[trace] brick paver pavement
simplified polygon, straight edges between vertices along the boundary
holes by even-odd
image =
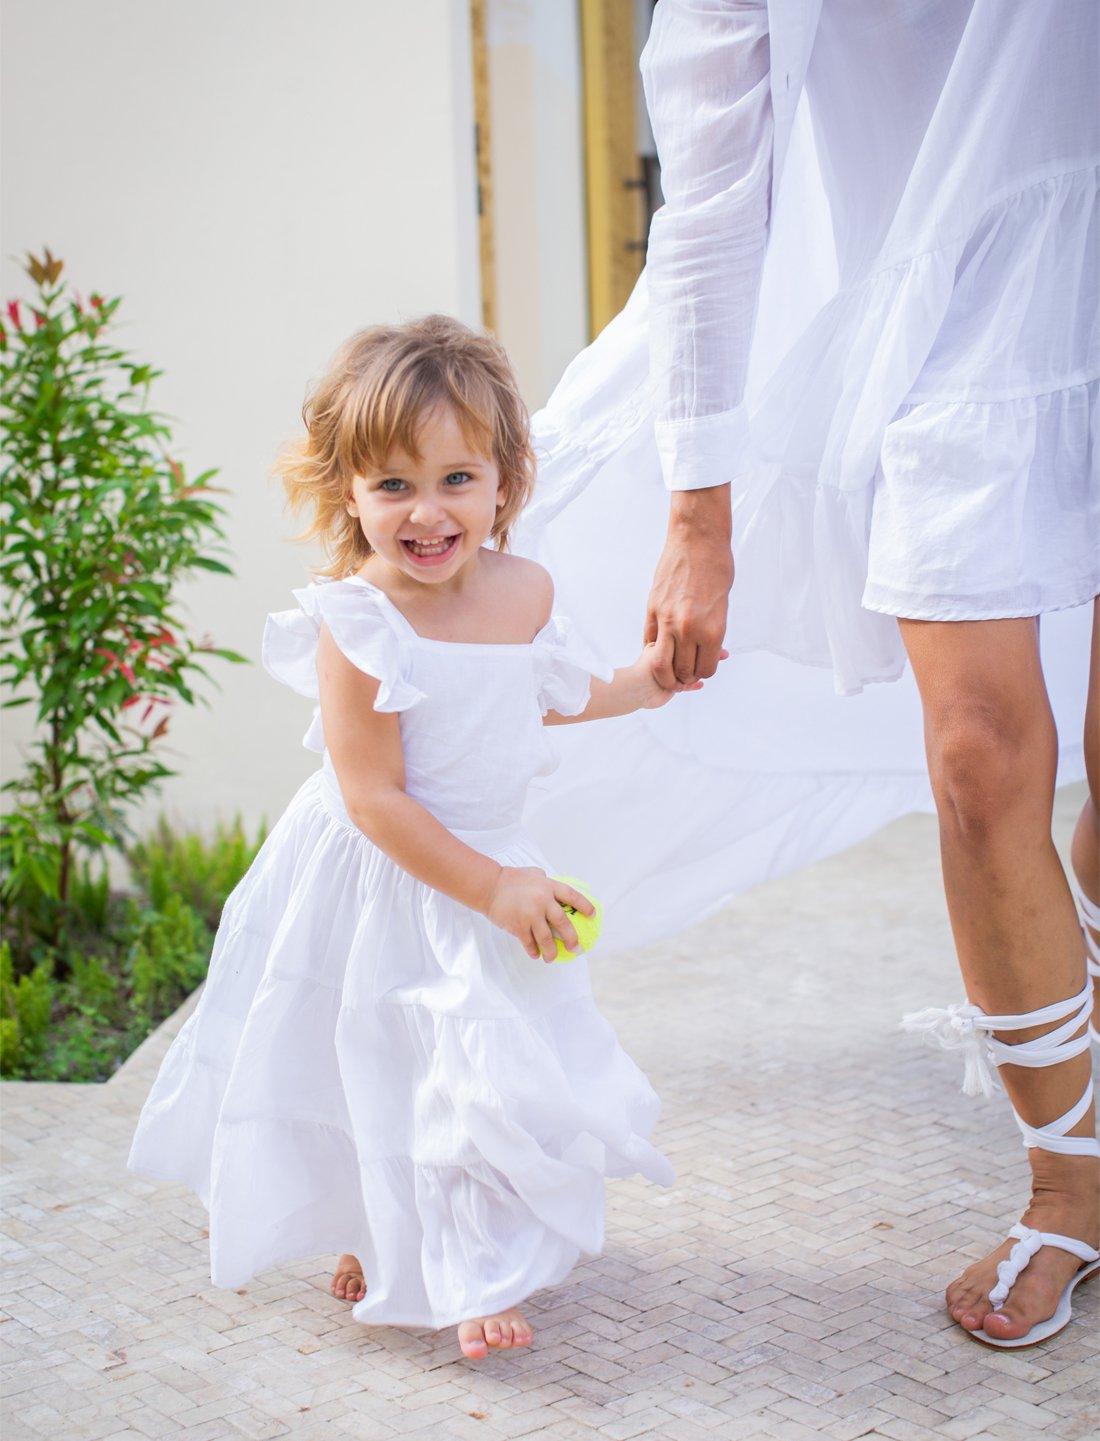
[[[959,1334],[941,1312],[941,1287],[960,1257],[976,1257],[1019,1214],[1027,1165],[1006,1103],[973,1103],[959,1093],[959,1065],[895,1031],[903,1010],[960,996],[940,891],[933,821],[912,816],[860,847],[790,879],[762,886],[687,935],[628,959],[593,963],[602,1004],[666,1101],[659,1139],[679,1171],[671,1192],[627,1182],[612,1185],[606,1253],[531,1305],[539,1335],[531,1351],[468,1364],[448,1335],[361,1328],[328,1293],[328,1257],[265,1275],[237,1292],[209,1287],[202,1207],[180,1188],[131,1178],[122,1169],[133,1118],[167,1039],[162,1033],[107,1086],[8,1085],[5,1089],[7,1275],[3,1345],[8,1441],[45,1437],[84,1441],[388,1438],[701,1441],[815,1437],[1023,1441],[1041,1434],[1064,1441],[1100,1433],[1099,1285],[1081,1287],[1074,1325],[1055,1341],[1019,1353],[991,1351]],[[1059,835],[1065,838],[1080,788],[1059,797]]]

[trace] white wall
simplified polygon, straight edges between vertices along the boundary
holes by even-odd
[[[490,84],[490,124],[498,335],[511,355],[526,402],[534,410],[544,403],[566,366],[587,342],[587,246],[585,222],[582,87],[578,5],[567,0],[489,0],[487,32]]]
[[[177,449],[191,468],[221,467],[238,579],[198,581],[186,594],[194,627],[256,660],[265,612],[292,604],[288,590],[306,579],[306,556],[283,539],[291,530],[267,474],[279,443],[294,430],[307,381],[346,334],[363,324],[441,309],[476,324],[480,313],[467,0],[186,0],[4,0],[2,96],[2,247],[4,294],[20,293],[23,279],[9,257],[45,243],[66,261],[69,278],[80,290],[124,294],[125,343],[166,371],[154,399],[176,419]],[[317,759],[298,747],[309,705],[269,680],[260,668],[216,664],[212,708],[176,714],[167,759],[182,772],[163,793],[170,813],[181,820],[209,821],[215,814],[274,817]],[[5,777],[16,763],[23,710],[9,713],[2,754]]]

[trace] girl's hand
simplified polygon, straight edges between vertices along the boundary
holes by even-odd
[[[703,688],[703,681],[698,679],[683,683],[676,682],[672,689],[663,684],[661,679],[667,672],[655,643],[649,642],[645,646],[641,655],[630,669],[635,672],[639,695],[638,708],[659,708],[679,693],[699,691]],[[730,652],[722,648],[719,653],[719,661],[727,659]]]
[[[556,936],[560,938],[569,950],[579,950],[579,938],[563,907],[566,903],[590,917],[596,911],[587,897],[570,886],[548,876],[536,867],[502,867],[495,884],[485,913],[494,924],[516,937],[531,958],[550,962],[556,959]]]

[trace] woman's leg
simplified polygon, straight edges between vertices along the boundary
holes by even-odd
[[[1071,854],[1073,867],[1079,886],[1087,899],[1100,906],[1100,596],[1093,602],[1091,661],[1084,731],[1084,752],[1089,791],[1075,830]],[[1094,983],[1093,1028],[1100,1033],[1100,984]],[[1100,927],[1091,929],[1094,942],[1100,949]]]
[[[1069,888],[1050,835],[1058,742],[1040,665],[1037,622],[1024,619],[976,622],[899,622],[922,697],[929,767],[938,811],[944,881],[952,928],[969,1000],[988,1014],[1021,1014],[1075,996],[1086,981],[1083,941]],[[948,1289],[948,1304],[954,1318],[971,1331],[982,1327],[998,1338],[1017,1337],[1053,1313],[1059,1296],[1080,1262],[1065,1252],[1044,1246],[1014,1285],[1002,1312],[993,1313],[987,1296],[996,1282],[996,1264],[1012,1249],[1010,1240],[967,1270]],[[1100,1163],[1094,1158],[1031,1149],[1032,1199],[1024,1220],[1036,1229],[1068,1235],[1095,1246],[1100,1238]],[[1037,1127],[1063,1116],[1083,1094],[1091,1072],[1088,1052],[1042,1070],[1003,1065],[999,1074],[1019,1115]],[[997,1035],[1008,1044],[1021,1043],[1055,1028],[1049,1025]],[[1092,1107],[1068,1134],[1094,1135],[1095,1115]]]

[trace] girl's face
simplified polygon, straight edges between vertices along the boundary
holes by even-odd
[[[397,570],[422,583],[437,584],[451,579],[474,557],[491,534],[498,510],[506,499],[496,463],[469,443],[451,409],[441,408],[426,416],[418,437],[420,460],[398,451],[388,457],[385,470],[355,477],[347,509],[358,521],[373,551]]]

